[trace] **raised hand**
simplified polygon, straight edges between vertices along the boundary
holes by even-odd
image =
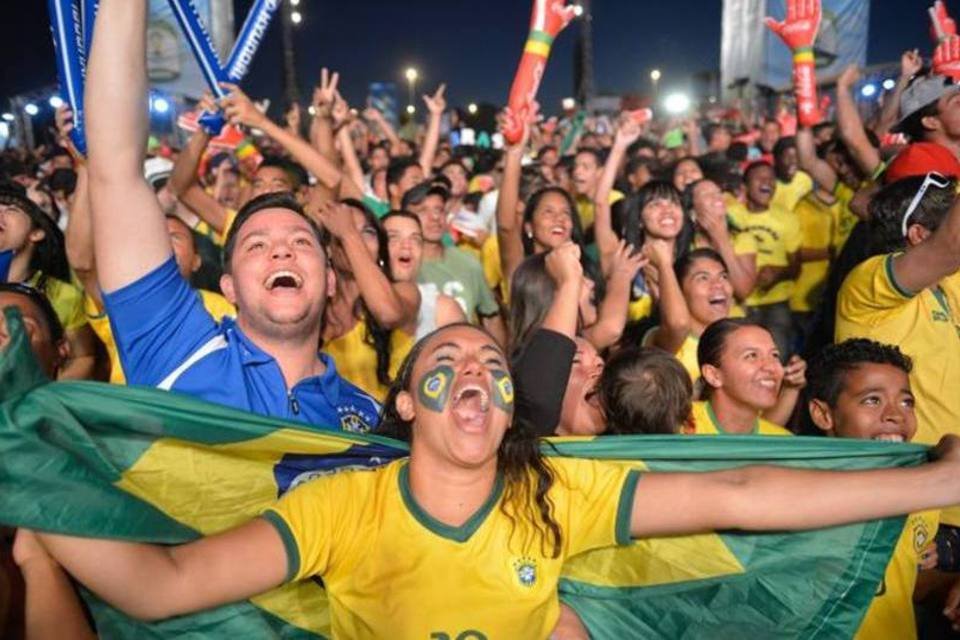
[[[302,114],[300,105],[297,103],[293,103],[284,115],[287,127],[293,132],[297,133],[300,131]]]
[[[635,250],[634,246],[629,244],[625,241],[621,240],[616,251],[612,256],[609,276],[608,280],[612,281],[618,279],[627,282],[632,282],[639,270],[643,268],[649,264],[650,258],[642,252]]]
[[[948,37],[957,35],[956,24],[954,20],[948,14],[945,4],[942,0],[938,0],[928,10],[931,20],[931,37],[934,43],[938,44]]]
[[[436,91],[432,96],[428,95],[423,95],[423,100],[430,114],[435,116],[442,115],[446,108],[447,104],[444,95],[446,85],[441,83]]]
[[[960,80],[960,36],[954,34],[947,37],[940,42],[935,49],[933,57],[933,70],[936,74],[949,77],[956,81]]]
[[[795,53],[800,49],[812,49],[818,32],[821,20],[821,5],[820,0],[787,0],[787,15],[785,21],[779,22],[768,16],[765,20],[766,26],[779,36],[790,49]]]
[[[331,116],[334,127],[339,127],[346,123],[350,116],[350,111],[349,106],[345,99],[343,99],[339,92],[336,92],[331,112]]]
[[[624,148],[628,147],[639,139],[642,132],[642,125],[634,115],[637,112],[626,112],[620,115],[618,130],[617,129],[613,145]]]
[[[907,79],[911,78],[921,71],[923,64],[923,60],[919,53],[918,49],[904,52],[901,57],[901,77]]]
[[[540,107],[538,101],[534,101],[520,113],[516,113],[508,106],[497,115],[498,127],[505,137],[507,130],[516,130],[520,132],[520,137],[515,141],[506,140],[509,148],[524,150],[529,142],[533,127],[538,120]]]
[[[353,221],[352,210],[349,206],[333,201],[329,201],[319,205],[316,211],[316,216],[318,220],[327,231],[335,238],[340,239],[352,233],[358,233]]]
[[[236,125],[243,125],[254,128],[261,128],[267,117],[236,84],[228,83],[221,83],[221,86],[229,92],[220,102],[230,123]]]
[[[821,0],[787,0],[787,16],[784,21],[778,22],[769,17],[765,19],[765,24],[784,41],[793,53],[793,83],[796,97],[798,121],[801,126],[808,127],[818,124],[823,118],[818,104],[813,47],[821,21]]]
[[[853,86],[860,80],[861,76],[859,67],[855,64],[850,64],[843,70],[837,80],[838,87],[849,90]]]
[[[325,117],[329,117],[336,97],[339,81],[339,72],[330,73],[328,69],[325,67],[321,69],[321,75],[320,84],[314,90],[312,103],[318,115]]]
[[[782,383],[784,387],[799,389],[806,386],[806,379],[805,374],[807,366],[807,362],[797,355],[793,355],[784,367],[784,374]]]
[[[550,251],[545,257],[545,267],[547,272],[558,287],[566,282],[580,282],[584,276],[580,257],[581,251],[578,244],[568,241]]]

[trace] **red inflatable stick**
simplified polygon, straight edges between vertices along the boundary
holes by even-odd
[[[766,18],[765,23],[772,31],[778,35],[791,50],[793,55],[793,82],[796,98],[798,120],[801,126],[808,127],[818,124],[822,119],[818,103],[815,70],[815,61],[813,47],[821,21],[821,0],[787,0],[787,18],[782,22],[778,22],[771,18]]]
[[[957,36],[956,24],[947,11],[945,4],[942,0],[938,0],[927,10],[931,19],[931,34],[934,44],[938,44],[950,36]]]
[[[530,32],[509,94],[508,105],[513,113],[507,120],[503,133],[507,144],[514,144],[521,139],[527,114],[539,88],[554,39],[570,22],[576,14],[576,6],[565,6],[565,0],[534,0],[531,18]]]
[[[933,56],[933,62],[932,66],[935,74],[952,78],[955,82],[960,80],[960,36],[954,35],[950,35],[940,42],[935,49]]]

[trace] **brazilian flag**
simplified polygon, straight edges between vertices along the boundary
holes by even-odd
[[[12,339],[0,358],[0,523],[77,535],[174,544],[224,530],[256,516],[291,487],[322,474],[382,464],[407,453],[405,445],[381,438],[319,431],[202,402],[174,393],[85,382],[49,383],[34,364],[18,312],[4,311]],[[561,598],[577,611],[595,638],[851,638],[876,590],[903,525],[903,517],[810,532],[754,534],[731,532],[638,541],[630,547],[597,550],[569,560],[561,586]],[[549,455],[604,459],[656,471],[719,469],[759,463],[835,469],[857,469],[916,465],[926,459],[925,447],[805,438],[739,438],[676,436],[620,436],[590,439],[556,439],[543,445]],[[313,638],[329,636],[329,609],[321,581],[301,581],[237,604],[150,624],[133,620],[86,593],[102,638]]]

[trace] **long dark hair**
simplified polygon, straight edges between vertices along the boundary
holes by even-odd
[[[581,247],[580,261],[585,275],[594,282],[596,303],[601,300],[605,292],[605,282],[598,264],[587,253],[585,236],[575,202],[568,192],[559,187],[549,186],[537,190],[528,198],[523,214],[523,225],[532,224],[534,215],[544,197],[551,193],[557,194],[564,198],[571,215],[571,241],[575,243]],[[522,231],[521,235],[525,256],[531,256],[535,254],[534,239]]]
[[[379,383],[388,386],[391,382],[389,373],[391,356],[391,330],[382,327],[369,310],[368,306],[361,296],[357,298],[354,308],[354,315],[363,319],[365,326],[364,342],[373,347],[376,353],[376,376]],[[377,263],[390,281],[394,281],[390,268],[387,236],[376,216],[359,200],[348,198],[340,201],[363,215],[366,223],[376,231],[378,242]]]
[[[531,525],[534,538],[539,538],[542,552],[553,558],[559,557],[562,541],[562,531],[553,516],[553,504],[548,494],[555,481],[555,474],[542,455],[539,442],[532,428],[514,413],[512,423],[505,433],[497,452],[497,469],[504,479],[504,492],[499,509],[510,520],[515,532],[519,524]],[[421,338],[412,348],[402,364],[384,402],[376,434],[411,443],[413,436],[413,421],[403,420],[396,407],[397,398],[401,392],[414,393],[412,386],[413,369],[427,343],[442,332],[459,327],[468,327],[494,340],[486,330],[471,324],[462,322],[442,327]],[[530,538],[524,538],[525,546]]]
[[[639,248],[643,245],[646,234],[641,213],[645,207],[656,200],[665,199],[677,203],[682,213],[682,224],[681,229],[675,241],[675,252],[678,257],[688,250],[693,237],[693,226],[683,206],[681,195],[670,182],[662,180],[652,180],[635,193],[628,196],[613,205],[612,215],[615,232],[633,246]]]
[[[508,344],[511,353],[516,354],[528,340],[532,334],[543,322],[553,302],[556,286],[546,269],[545,258],[547,253],[528,256],[515,270],[510,283],[511,303],[509,307]]]

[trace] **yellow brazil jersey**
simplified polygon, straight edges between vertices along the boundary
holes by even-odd
[[[200,219],[192,229],[200,234],[209,237],[217,246],[223,246],[227,236],[236,218],[238,211],[236,210],[227,208],[226,211],[224,228],[221,234],[212,229],[208,223]]]
[[[639,473],[625,466],[588,460],[551,458],[547,460],[557,477],[548,495],[563,538],[559,555],[556,559],[525,526],[502,512],[503,483],[499,478],[486,502],[461,526],[451,526],[434,519],[418,505],[410,489],[407,460],[400,460],[374,470],[348,471],[310,481],[287,494],[264,515],[279,531],[287,551],[289,581],[322,576],[330,602],[332,638],[547,638],[559,616],[557,585],[564,559],[588,550],[629,543],[633,497]]]
[[[776,189],[770,206],[780,208],[788,212],[792,212],[799,201],[809,193],[813,188],[813,181],[809,174],[803,171],[798,170],[789,183],[783,182],[778,179],[776,183]]]
[[[104,345],[110,360],[111,370],[109,382],[115,384],[126,384],[126,380],[119,357],[119,353],[114,339],[108,317],[105,312],[98,308],[96,302],[89,296],[85,294],[83,302],[83,310],[92,329]],[[206,290],[198,289],[197,291],[206,310],[218,323],[225,317],[236,317],[236,309],[222,295]]]
[[[83,291],[74,284],[60,280],[54,277],[45,275],[38,271],[25,283],[41,291],[45,294],[65,331],[73,331],[88,323],[83,311]]]
[[[939,286],[914,294],[905,290],[896,283],[892,269],[894,253],[872,257],[859,265],[847,276],[838,294],[835,336],[837,342],[854,337],[865,337],[883,343],[895,345],[914,360],[914,368],[910,375],[911,386],[916,397],[917,431],[914,441],[923,444],[934,444],[946,433],[960,434],[960,395],[955,386],[960,377],[960,338],[957,318],[952,311],[947,293]],[[960,526],[960,510],[952,509],[944,512],[943,521]],[[953,288],[954,276],[943,281],[949,290]]]
[[[376,398],[379,402],[383,402],[389,390],[388,385],[381,384],[377,378],[377,353],[368,334],[366,323],[362,320],[357,322],[350,331],[324,344],[321,350],[333,358],[339,375]],[[400,330],[392,330],[390,334],[390,359],[388,374],[391,379],[395,377],[400,366],[414,344],[414,337]]]
[[[859,219],[848,207],[858,189],[864,187],[866,183],[855,189],[850,187],[841,181],[838,181],[834,193],[838,202],[838,206],[834,211],[834,227],[832,244],[836,255],[840,252]]]
[[[912,514],[907,517],[904,528],[885,571],[883,579],[855,637],[859,640],[873,640],[887,638],[902,640],[911,640],[917,638],[913,599],[921,553],[933,540],[938,528],[940,512],[935,510]]]
[[[480,260],[482,265],[485,279],[488,286],[491,290],[497,291],[501,286],[503,279],[500,260],[499,244],[497,234],[490,234],[483,243],[481,249],[481,256]]]
[[[592,199],[582,195],[576,197],[576,205],[583,230],[586,230],[593,226],[595,215],[595,205]],[[612,190],[608,199],[609,204],[612,205],[625,197],[623,193],[616,190]]]
[[[754,236],[757,247],[757,269],[765,266],[784,267],[789,265],[789,255],[796,253],[799,249],[801,240],[800,226],[795,215],[774,207],[761,212],[751,212],[743,205],[730,207],[730,214],[737,228]],[[793,281],[782,281],[773,286],[770,290],[762,292],[756,290],[745,300],[746,306],[759,306],[789,301],[794,285]]]
[[[697,350],[699,342],[699,337],[692,334],[689,334],[674,355],[688,373],[694,385],[700,379],[700,371],[698,363]],[[645,333],[641,341],[642,346],[653,346],[653,340],[656,332],[660,326],[651,329]]]
[[[826,204],[812,193],[800,200],[794,210],[801,228],[801,247],[805,249],[824,250],[831,249],[834,235],[833,230],[839,203]],[[801,271],[796,281],[790,300],[790,309],[797,312],[809,312],[815,309],[823,293],[830,265],[829,258],[815,261],[806,261],[801,263]]]
[[[691,416],[687,426],[682,432],[691,435],[738,435],[725,430],[718,420],[709,401],[698,401],[693,403]],[[744,435],[789,436],[793,435],[790,431],[758,416],[751,434],[741,434]]]

